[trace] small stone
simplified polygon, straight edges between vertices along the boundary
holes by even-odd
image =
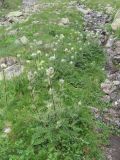
[[[113,84],[117,86],[120,85],[120,81],[113,81]]]
[[[116,47],[115,50],[116,54],[119,54],[120,56],[120,48]]]
[[[21,43],[24,45],[28,44],[28,38],[27,40],[26,36],[24,36],[20,38]]]
[[[114,104],[115,104],[116,107],[118,104],[118,102],[116,100]]]
[[[101,89],[102,87],[103,92],[109,95],[116,89],[115,85],[114,87],[113,84],[110,80],[106,79],[104,83],[101,84]]]
[[[59,25],[63,26],[71,24],[70,23],[70,22],[68,18],[62,18],[60,21]]]
[[[119,40],[115,42],[115,46],[118,48],[120,48],[120,41]]]
[[[113,60],[112,60],[114,64],[117,64],[115,65],[120,64],[120,55],[119,54],[114,56],[113,55]]]
[[[111,48],[113,46],[114,40],[112,37],[110,37],[107,42],[106,46],[107,48]]]

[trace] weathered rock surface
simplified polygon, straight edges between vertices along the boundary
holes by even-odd
[[[78,11],[79,11],[83,14],[87,14],[91,12],[91,9],[84,8],[86,7],[83,5],[78,5],[76,6]]]
[[[59,23],[60,26],[66,26],[70,24],[70,22],[68,18],[62,18]]]
[[[120,29],[120,10],[118,10],[115,16],[113,23],[111,25],[112,29],[115,30]]]
[[[3,80],[5,75],[5,79],[8,80],[9,80],[15,77],[20,76],[21,73],[23,72],[24,68],[23,66],[19,64],[14,64],[16,65],[13,65],[9,67],[8,66],[5,70],[4,68],[4,74],[2,70],[0,73],[0,80]]]
[[[14,11],[16,12],[11,12],[5,17],[7,18],[18,17],[23,16],[23,13],[20,11]]]
[[[28,44],[29,41],[26,36],[24,36],[20,38],[20,42],[24,45]]]
[[[112,14],[114,12],[114,8],[110,5],[108,4],[105,8],[106,13],[108,14]]]
[[[6,80],[9,80],[13,78],[13,77],[17,77],[18,76],[24,71],[24,67],[19,60],[15,57],[4,57],[6,58],[1,58],[0,61],[0,80],[4,80],[2,79],[6,78]],[[2,68],[2,65],[4,65],[4,68]]]

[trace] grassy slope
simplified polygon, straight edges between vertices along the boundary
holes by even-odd
[[[53,160],[53,159],[78,160],[82,159],[89,160],[103,160],[99,147],[102,142],[101,136],[105,138],[103,134],[102,135],[98,134],[94,131],[94,127],[98,125],[93,119],[89,111],[89,106],[93,106],[103,108],[107,106],[101,100],[102,93],[100,89],[100,84],[104,79],[104,74],[102,70],[104,63],[104,58],[102,49],[93,41],[85,36],[87,35],[83,32],[82,17],[74,8],[67,8],[69,1],[66,0],[48,8],[43,9],[36,15],[30,17],[29,21],[22,24],[17,24],[13,25],[13,29],[19,28],[18,34],[13,36],[9,36],[5,34],[6,32],[4,28],[0,28],[1,41],[0,42],[0,56],[17,56],[17,54],[21,54],[21,59],[25,61],[31,60],[30,64],[25,64],[26,68],[24,74],[18,78],[16,78],[11,81],[7,82],[7,92],[8,100],[7,105],[5,101],[4,82],[0,82],[0,127],[1,131],[0,142],[0,158],[3,160],[7,160],[11,158],[13,160],[30,160],[28,159],[42,160],[46,159]],[[46,84],[46,69],[52,66],[55,70],[55,75],[52,81],[52,85],[51,87],[55,89],[55,95],[56,106],[55,104],[56,111],[47,109],[46,104],[52,102],[51,97],[48,92],[50,86]],[[30,94],[33,92],[28,90],[29,83],[27,79],[27,73],[30,69],[34,72],[38,71],[36,76],[35,74],[35,81],[32,85],[35,90],[34,96]],[[26,46],[20,45],[18,46],[14,43],[16,39],[24,35],[29,39],[30,43]],[[58,25],[59,20],[64,17],[68,17],[71,23],[68,27],[62,27]],[[9,126],[13,129],[8,138],[3,136],[3,129],[5,126]],[[65,79],[64,91],[61,91],[59,85],[59,79]],[[34,39],[43,41],[43,45],[34,45]],[[32,53],[36,53],[39,49],[42,52],[34,58],[30,57]],[[52,44],[55,46],[51,48],[44,47],[44,44]],[[56,58],[53,62],[49,58],[55,54]],[[55,112],[57,112],[57,119],[54,121]],[[36,21],[40,21],[37,25],[31,22]],[[65,58],[65,63],[60,61]],[[100,127],[105,127],[101,124],[99,124]],[[95,1],[91,3],[97,5]],[[64,52],[67,47],[68,52]],[[57,138],[58,142],[53,139]],[[64,38],[61,37],[63,33]],[[38,137],[42,137],[39,140]],[[59,14],[56,13],[57,10]]]
[[[11,0],[13,1],[9,0],[5,0],[4,9],[2,6],[0,9],[0,17],[4,16],[5,15],[9,12],[13,10],[17,10],[17,9],[21,4],[22,0]]]
[[[102,6],[105,6],[109,4],[115,8],[119,8],[120,6],[120,1],[118,0],[88,0],[84,2],[86,3],[92,7],[97,8],[95,7],[99,8],[100,4]]]

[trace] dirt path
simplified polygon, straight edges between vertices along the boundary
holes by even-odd
[[[103,48],[105,51],[107,59],[105,70],[106,71],[107,79],[101,85],[101,87],[103,91],[106,95],[103,97],[103,101],[112,103],[111,107],[102,111],[97,110],[97,113],[93,113],[99,115],[100,119],[102,119],[104,123],[114,130],[119,129],[120,129],[120,69],[116,66],[119,64],[120,60],[120,41],[115,38],[114,37],[113,39],[114,35],[110,35],[105,28],[105,25],[112,22],[111,16],[103,12],[102,13],[100,12],[94,11],[81,4],[77,4],[77,8],[83,15],[85,23],[84,30],[85,32],[92,33],[98,42]],[[106,159],[109,160],[120,160],[120,136],[115,135],[113,136],[114,135],[110,136],[109,141],[110,145],[105,148]],[[92,109],[96,111],[96,107]]]
[[[110,144],[107,149],[107,159],[110,160],[120,160],[120,137],[118,136],[111,136],[109,142],[110,140]]]

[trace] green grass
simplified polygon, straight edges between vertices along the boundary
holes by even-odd
[[[97,8],[96,7],[100,9],[102,7],[106,7],[104,6],[110,5],[115,8],[119,9],[120,5],[120,1],[118,0],[86,0],[85,3],[91,7],[93,8]]]
[[[74,8],[67,8],[69,1],[66,0],[58,3],[54,6],[44,8],[38,13],[31,16],[27,22],[13,25],[11,29],[19,29],[18,34],[12,36],[8,35],[5,28],[0,28],[0,34],[2,37],[0,43],[0,56],[16,56],[20,54],[21,58],[24,62],[25,69],[23,74],[19,77],[6,82],[7,93],[4,89],[5,85],[4,81],[0,81],[0,159],[3,160],[103,160],[104,158],[101,147],[105,142],[107,134],[107,128],[101,123],[96,122],[90,110],[90,107],[96,107],[100,109],[103,109],[108,106],[102,102],[101,98],[103,94],[100,88],[100,84],[104,81],[105,77],[104,73],[102,69],[104,67],[105,59],[103,50],[94,40],[88,39],[86,33],[83,32],[83,24],[82,15]],[[29,39],[29,44],[25,46],[23,45],[16,45],[14,41],[24,35]],[[66,27],[58,26],[59,20],[64,17],[70,18],[70,24]],[[46,75],[46,70],[50,67],[54,67],[54,74],[52,78]],[[3,131],[5,127],[10,127],[12,130],[6,137]],[[34,77],[30,82],[27,77],[29,71],[32,71]],[[34,39],[43,41],[43,45],[36,45]],[[105,131],[102,133],[97,133],[96,128],[99,127]],[[59,79],[64,79],[64,84],[60,84]],[[39,53],[35,57],[31,57],[32,53]],[[38,25],[31,22],[38,20]],[[54,90],[50,95],[49,90],[54,88]],[[52,56],[56,55],[54,60],[50,60]],[[50,47],[44,47],[47,43]],[[60,14],[55,14],[57,10]],[[30,64],[25,63],[30,60]],[[7,94],[7,103],[5,98]],[[35,33],[39,33],[36,36]],[[48,81],[49,77],[50,83]]]
[[[22,1],[23,0],[11,0],[13,1],[9,0],[5,0],[4,5],[5,6],[0,7],[0,17],[3,17],[5,15],[9,12],[13,10],[18,10],[18,7],[21,5]]]

